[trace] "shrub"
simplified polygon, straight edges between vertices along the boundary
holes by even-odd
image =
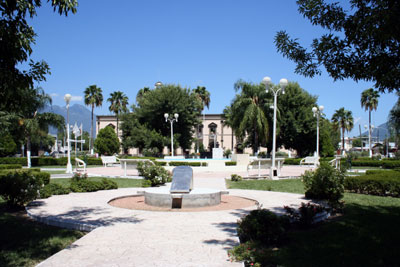
[[[260,267],[263,266],[278,266],[272,262],[273,258],[273,251],[268,248],[264,248],[259,246],[253,242],[248,241],[239,245],[228,251],[228,255],[232,261],[239,261],[244,262],[244,266]]]
[[[226,149],[223,153],[223,155],[225,158],[229,158],[231,156],[232,152],[230,149]]]
[[[234,182],[239,181],[243,180],[242,176],[236,174],[232,174],[231,177],[231,181],[236,181]]]
[[[372,172],[371,170],[368,174],[360,176],[355,176],[347,177],[344,184],[346,189],[350,192],[373,195],[384,196],[400,197],[400,185],[399,172],[395,171],[378,171]]]
[[[102,187],[100,190],[106,190],[117,189],[118,187],[117,183],[114,181],[113,181],[110,179],[103,178],[101,181]]]
[[[27,166],[27,161],[26,157],[16,158],[18,157],[0,157],[0,164],[21,164],[23,166]]]
[[[286,158],[284,162],[285,165],[298,165],[300,164],[301,158]]]
[[[13,155],[15,154],[17,150],[17,146],[14,140],[10,134],[4,134],[0,140],[0,157],[9,156],[9,155]]]
[[[237,164],[237,162],[235,161],[227,161],[226,163],[225,161],[225,166],[236,166]]]
[[[198,167],[202,165],[201,162],[193,162],[175,161],[177,162],[171,161],[173,162],[169,162],[169,166],[187,166]]]
[[[142,180],[142,187],[146,187],[144,188],[148,187],[152,187],[150,186],[152,185],[150,180]]]
[[[259,152],[257,156],[259,158],[267,158],[267,153],[265,152]]]
[[[317,214],[326,211],[326,209],[322,206],[317,204],[309,203],[304,203],[302,202],[300,207],[297,210],[288,206],[284,206],[287,215],[293,223],[295,223],[302,227],[308,227],[315,223],[315,218]]]
[[[40,189],[44,184],[43,178],[47,178],[46,173],[34,172],[27,170],[13,170],[11,171],[4,171],[0,173],[0,194],[7,203],[12,206],[22,206],[31,201],[35,199],[38,195]]]
[[[268,210],[264,209],[258,209],[252,211],[246,216],[238,221],[238,226],[237,230],[239,238],[242,243],[247,241],[260,242],[266,246],[274,246],[278,244],[282,239],[285,235],[289,227],[289,219],[285,216],[279,216]]]
[[[108,126],[102,129],[101,129],[97,135],[94,145],[95,149],[102,155],[112,155],[119,152],[120,148],[120,143],[115,131],[112,127]]]
[[[0,170],[9,169],[21,169],[22,167],[22,165],[20,164],[1,164],[0,166]]]
[[[77,173],[71,178],[70,188],[72,192],[94,192],[99,190],[103,190],[116,189],[118,188],[117,184],[113,181],[109,179],[104,178],[100,181],[92,181],[87,179],[87,174],[82,175],[78,173]]]
[[[305,187],[305,195],[307,198],[323,200],[328,200],[329,203],[338,203],[343,196],[344,190],[344,173],[336,169],[325,162],[321,162],[320,167],[315,171],[307,171],[302,175],[302,179]]]
[[[71,193],[69,188],[66,188],[59,184],[51,183],[52,184],[48,184],[41,188],[39,192],[39,197],[42,198],[47,198],[52,196],[53,195],[59,195]]]
[[[154,165],[150,165],[150,163],[146,162],[139,162],[137,168],[140,176],[143,176],[145,180],[147,180],[151,182],[151,186],[156,186],[164,184],[171,181],[172,179],[171,173],[170,173],[162,167],[160,166]]]
[[[278,157],[286,157],[284,158],[288,157],[288,154],[287,153],[282,151],[279,151],[275,153],[275,156]]]

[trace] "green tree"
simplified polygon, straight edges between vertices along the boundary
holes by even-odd
[[[328,119],[322,118],[320,120],[320,136],[319,140],[320,146],[320,155],[324,157],[329,157],[334,156],[335,152],[337,148],[337,145],[340,141],[340,134],[338,134],[338,131],[335,131],[333,125]]]
[[[48,64],[44,61],[34,62],[30,57],[33,50],[31,45],[35,43],[35,38],[36,34],[33,28],[28,23],[27,19],[33,19],[37,14],[37,9],[41,7],[42,0],[2,0],[0,3],[0,11],[1,15],[0,22],[0,99],[0,110],[10,112],[19,112],[25,105],[31,101],[31,91],[34,90],[34,83],[45,80],[45,76],[50,73]],[[70,12],[75,13],[78,4],[76,0],[55,0],[49,1],[53,7],[60,15],[66,15]],[[29,66],[27,70],[23,70],[27,61]]]
[[[111,93],[109,99],[108,97],[107,101],[110,102],[109,110],[115,114],[117,119],[117,128],[116,126],[117,132],[117,137],[119,133],[119,114],[128,112],[128,107],[127,109],[128,103],[128,98],[124,93],[120,91],[116,91],[116,92]]]
[[[343,107],[337,110],[336,110],[331,119],[334,124],[334,126],[336,130],[341,129],[342,131],[342,153],[345,149],[345,145],[344,138],[345,131],[349,131],[348,132],[352,130],[354,125],[353,120],[352,112],[347,110],[346,111]]]
[[[0,157],[4,157],[13,155],[15,154],[17,150],[17,146],[11,135],[9,133],[5,133],[0,140]]]
[[[93,125],[94,113],[94,109],[95,105],[97,107],[102,106],[103,99],[102,90],[101,88],[96,86],[97,85],[92,85],[88,87],[87,87],[84,92],[84,99],[85,105],[91,106],[91,121],[90,140],[89,149],[92,150],[93,146]]]
[[[352,146],[355,147],[362,147],[362,143],[360,138],[356,138],[352,140]]]
[[[279,133],[277,130],[277,147],[284,146],[289,149],[289,148],[296,149],[298,156],[306,156],[313,153],[316,147],[316,124],[317,120],[313,116],[312,107],[316,106],[317,97],[311,95],[306,91],[300,87],[299,83],[289,82],[288,86],[285,89],[285,95],[279,95],[278,102],[278,109],[280,113],[278,124]],[[272,145],[271,140],[268,145],[268,151]],[[320,140],[322,140],[324,136],[320,136]]]
[[[149,91],[140,98],[134,110],[136,114],[139,124],[143,125],[150,131],[154,130],[159,134],[167,139],[164,145],[168,145],[170,138],[170,123],[165,122],[164,114],[166,113],[171,114],[178,113],[179,117],[178,122],[174,122],[174,145],[178,146],[178,144],[185,150],[191,147],[193,139],[194,127],[199,123],[198,116],[200,115],[201,107],[201,103],[195,93],[189,89],[178,86],[180,85],[166,84]]]
[[[107,126],[99,131],[99,132],[94,143],[94,146],[97,152],[101,155],[112,155],[119,152],[120,150],[120,143],[116,134],[113,128],[109,126]]]
[[[232,102],[231,107],[224,110],[227,119],[227,123],[232,126],[236,136],[240,138],[248,137],[247,142],[251,144],[254,153],[258,152],[258,149],[261,144],[265,144],[268,136],[269,125],[266,112],[269,112],[269,105],[271,101],[266,92],[265,91],[265,86],[261,84],[254,84],[246,82],[242,80],[238,80],[234,85],[235,91],[238,92]]]
[[[324,66],[329,75],[335,80],[350,78],[356,81],[362,80],[375,82],[374,88],[378,88],[380,92],[399,90],[400,86],[400,30],[398,26],[400,22],[400,2],[391,0],[350,0],[351,9],[347,11],[336,2],[329,4],[322,0],[298,0],[299,12],[314,25],[318,25],[328,32],[317,39],[313,39],[310,51],[300,45],[297,39],[293,39],[284,31],[279,31],[275,37],[275,44],[279,52],[297,64],[295,72],[307,77],[311,77],[322,74],[320,67]]]
[[[371,129],[371,111],[377,109],[378,103],[379,93],[371,88],[363,91],[361,95],[361,107],[364,107],[369,113],[369,129]]]
[[[398,99],[394,106],[392,108],[389,113],[388,120],[390,126],[395,132],[395,136],[398,136],[400,132],[400,92],[397,92]]]

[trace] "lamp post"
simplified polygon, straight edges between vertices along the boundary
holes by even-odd
[[[171,153],[172,157],[174,157],[173,142],[173,123],[174,121],[178,122],[178,120],[179,114],[175,113],[173,117],[169,118],[169,114],[167,113],[165,113],[164,116],[166,122],[170,121],[171,127]]]
[[[284,78],[280,80],[279,85],[280,83],[280,88],[274,89],[272,86],[271,91],[274,96],[274,111],[273,116],[274,114],[273,121],[273,138],[272,159],[272,166],[270,170],[270,176],[273,180],[277,175],[277,173],[275,165],[275,160],[276,140],[276,117],[277,101],[277,97],[279,92],[282,91],[282,94],[286,93],[285,92],[285,88],[288,84],[288,80]],[[264,77],[262,81],[262,82],[266,87],[266,91],[268,94],[269,88],[270,83],[271,85],[271,78],[269,77]]]
[[[314,115],[317,119],[317,132],[316,149],[316,154],[319,160],[319,119],[321,115],[324,108],[322,105],[317,108],[318,107],[314,107],[313,106],[312,111]]]
[[[369,127],[366,126],[368,125],[364,125],[365,130],[366,129],[368,128],[368,134],[369,150],[369,157],[372,157],[371,140],[371,128],[374,126],[369,125]]]
[[[69,104],[71,99],[71,95],[69,94],[65,94],[64,99],[66,103],[67,113],[67,148],[68,146],[67,155],[68,159],[66,173],[70,173],[71,174],[73,173],[72,168],[70,150],[70,139],[69,114]]]

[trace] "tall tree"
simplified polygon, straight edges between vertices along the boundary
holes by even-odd
[[[29,90],[33,90],[35,82],[39,82],[45,80],[45,76],[50,73],[48,64],[44,61],[35,62],[29,58],[33,50],[31,45],[35,43],[35,38],[36,34],[33,28],[28,24],[27,17],[32,20],[37,14],[37,9],[41,7],[42,0],[2,0],[0,3],[0,14],[1,12],[0,24],[0,110],[10,112],[19,112],[24,105],[31,102]],[[66,15],[70,12],[75,13],[78,4],[76,0],[57,0],[49,1],[55,10],[61,15]],[[28,70],[22,70],[21,66],[25,65],[27,61],[29,66]]]
[[[297,64],[295,72],[309,78],[322,73],[320,67],[324,66],[329,75],[335,80],[340,79],[350,78],[356,81],[362,80],[375,82],[375,86],[380,92],[399,90],[400,86],[400,26],[400,1],[386,0],[350,0],[351,10],[347,11],[336,2],[329,4],[322,0],[298,0],[299,12],[314,25],[318,25],[329,32],[317,39],[313,39],[310,52],[300,44],[297,39],[293,39],[284,31],[278,32],[275,37],[275,44],[279,52]]]
[[[91,152],[93,148],[93,130],[94,110],[94,106],[98,107],[102,105],[103,99],[102,90],[101,88],[96,86],[97,85],[91,85],[85,89],[84,94],[84,99],[85,105],[91,106],[91,125],[90,140],[90,144],[89,148]]]
[[[127,109],[128,103],[128,98],[124,93],[120,91],[116,91],[116,92],[111,93],[109,99],[108,97],[107,101],[110,102],[109,110],[115,114],[117,119],[117,128],[116,126],[117,134],[117,138],[119,135],[119,127],[118,129],[119,123],[119,114],[128,112],[128,107]]]
[[[270,98],[265,91],[265,86],[261,84],[254,84],[246,82],[242,80],[238,80],[234,85],[236,92],[239,92],[232,101],[231,108],[225,109],[228,124],[232,126],[236,136],[240,138],[248,137],[247,141],[251,143],[253,153],[257,153],[259,146],[267,141],[269,125],[266,113],[269,111]]]
[[[206,89],[206,87],[202,86],[197,86],[194,90],[194,94],[195,92],[200,100],[201,100],[202,104],[202,110],[203,112],[205,107],[209,108],[210,103],[211,99],[210,98],[210,94]]]
[[[361,95],[361,107],[364,107],[369,113],[369,145],[371,145],[371,135],[371,111],[377,109],[378,103],[379,93],[371,88],[364,90]],[[371,151],[372,148],[370,146],[370,156],[372,156]]]
[[[345,150],[345,144],[344,137],[345,131],[349,131],[348,132],[352,130],[354,126],[354,122],[352,114],[352,112],[347,110],[346,111],[343,107],[337,110],[336,110],[331,119],[334,124],[334,126],[336,130],[341,129],[342,131],[342,152],[346,151]]]
[[[395,131],[395,135],[397,138],[400,132],[400,92],[397,93],[398,98],[397,102],[395,104],[392,108],[389,113],[388,119],[390,127],[392,127]]]

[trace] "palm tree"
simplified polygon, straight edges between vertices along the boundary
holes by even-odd
[[[342,154],[344,151],[344,134],[347,129],[348,132],[352,130],[354,125],[353,120],[352,112],[347,110],[346,111],[343,107],[338,110],[336,110],[331,119],[336,130],[341,129],[342,131]]]
[[[194,91],[194,92],[202,103],[202,112],[203,112],[205,107],[206,105],[208,109],[209,108],[210,102],[210,94],[206,89],[206,87],[202,86],[197,86],[196,90],[195,88]],[[205,124],[205,113],[203,113],[203,119],[203,124]],[[199,132],[199,125],[197,125],[197,136]],[[200,145],[197,145],[197,149],[199,146]],[[198,136],[197,138],[197,143],[198,141]],[[205,126],[206,125],[202,126],[205,127]]]
[[[268,120],[265,111],[268,110],[268,98],[264,86],[251,84],[240,80],[234,85],[236,91],[241,90],[240,94],[237,94],[232,103],[231,108],[226,110],[229,114],[225,114],[229,123],[235,131],[235,135],[240,138],[244,138],[246,135],[251,137],[250,141],[252,144],[253,153],[256,153],[260,144],[266,141],[268,134]]]
[[[101,88],[96,86],[97,85],[92,85],[88,87],[87,87],[84,92],[84,101],[85,105],[91,106],[91,128],[90,139],[89,150],[92,151],[93,149],[93,128],[94,110],[94,106],[98,107],[102,105],[103,99],[102,90]]]
[[[361,106],[365,108],[365,110],[369,110],[369,132],[368,130],[369,136],[369,145],[370,157],[372,156],[371,143],[371,111],[377,109],[378,103],[379,93],[371,88],[364,90],[361,95]]]
[[[128,103],[128,98],[124,93],[120,91],[116,91],[116,92],[111,93],[109,99],[108,97],[107,101],[110,102],[109,110],[115,114],[117,119],[117,128],[116,126],[117,132],[117,136],[119,136],[119,132],[118,128],[119,122],[119,114],[122,113],[128,112],[128,107],[127,109]]]

